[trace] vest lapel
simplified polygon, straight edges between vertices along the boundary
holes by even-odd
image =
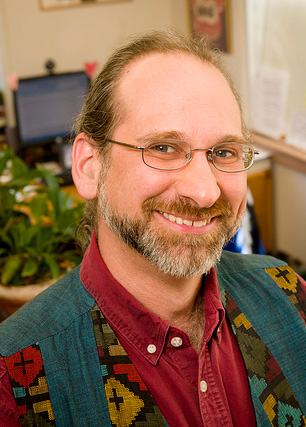
[[[253,401],[256,413],[261,421],[258,425],[289,426],[306,426],[306,420],[298,401],[289,383],[270,350],[255,330],[251,323],[227,291],[220,286],[223,303],[239,346],[245,365],[251,389]],[[299,285],[297,277],[294,272],[287,267],[280,267],[278,268],[270,268],[265,270],[284,291],[299,311],[303,319],[305,319],[305,313],[303,310],[306,302],[301,300],[301,295],[305,295]],[[270,423],[265,422],[264,418],[259,415],[263,408]],[[290,274],[292,279],[290,283],[283,278]],[[257,398],[263,407],[259,409]],[[264,317],[264,312],[259,314]],[[225,284],[223,277],[222,284]]]
[[[110,417],[113,426],[126,426],[135,425],[162,426],[167,425],[162,415],[155,402],[124,349],[121,345],[113,331],[105,319],[97,304],[91,310],[96,341],[99,355],[100,363]]]

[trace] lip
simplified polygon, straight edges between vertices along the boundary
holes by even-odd
[[[161,219],[165,221],[178,231],[188,233],[206,233],[211,227],[214,222],[215,217],[202,218],[202,220],[182,217],[181,216],[159,211],[155,211],[161,218]]]

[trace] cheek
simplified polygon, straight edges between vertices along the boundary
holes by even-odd
[[[228,201],[232,208],[235,215],[240,214],[245,208],[247,197],[247,178],[245,174],[241,176],[236,176],[228,174],[227,179],[225,179],[222,185],[220,185],[223,197]]]
[[[154,197],[166,191],[171,184],[161,172],[148,167],[143,164],[129,164],[125,161],[117,164],[113,163],[109,169],[105,181],[105,189],[109,202],[115,207],[119,213],[130,213],[131,215],[135,215],[141,212],[143,202],[152,197]]]

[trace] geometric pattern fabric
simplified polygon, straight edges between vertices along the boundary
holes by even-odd
[[[159,427],[167,425],[155,402],[111,328],[107,323],[97,304],[91,311],[101,370],[112,425],[126,427],[130,426],[143,427],[147,425]],[[306,426],[306,419],[288,382],[272,354],[256,332],[249,321],[226,291],[221,293],[224,298],[224,305],[235,333],[238,344],[243,357],[250,383],[259,398],[272,426]],[[41,353],[38,345],[32,345],[4,359],[6,363],[12,387],[22,424],[28,426],[54,426],[55,424]],[[299,279],[291,268],[287,266],[265,269],[266,273],[271,277],[289,298],[300,314],[306,324],[306,302],[304,293]]]
[[[284,266],[275,268],[270,268],[264,269],[270,276],[286,294],[295,306],[299,312],[304,322],[306,323],[306,296],[301,286],[301,283],[299,278],[296,274],[293,269],[287,266]]]
[[[10,378],[13,392],[18,409],[22,424],[26,426],[55,426],[54,416],[47,385],[41,353],[38,345],[32,345],[17,353],[5,358],[5,360]]]
[[[91,311],[100,364],[111,422],[113,426],[128,427],[128,426],[143,427],[147,426],[158,427],[167,425],[147,388],[112,330],[105,320],[97,304]],[[10,379],[13,392],[21,420],[22,426],[56,426],[50,398],[44,368],[42,356],[38,344],[30,346],[19,352],[4,358]]]
[[[238,345],[243,357],[250,383],[258,396],[261,403],[270,421],[272,426],[295,426],[297,427],[306,426],[306,419],[302,412],[296,397],[292,390],[290,385],[273,356],[265,344],[255,331],[251,324],[230,296],[225,291],[225,307],[237,339]],[[302,290],[298,279],[295,273],[288,267],[267,268],[266,271],[285,292],[299,311],[303,319],[305,320],[306,307]]]
[[[165,425],[163,417],[154,400],[135,368],[130,359],[111,328],[105,319],[97,304],[91,310],[101,369],[107,400],[111,422],[113,426],[119,426],[126,427],[130,426],[143,427],[147,425],[159,427]]]

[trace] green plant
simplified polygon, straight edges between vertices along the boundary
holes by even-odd
[[[35,168],[29,169],[20,157],[7,147],[0,154],[0,281],[1,285],[21,285],[41,282],[52,278],[56,279],[81,261],[74,242],[74,236],[77,225],[81,219],[83,207],[81,203],[73,199],[60,188],[58,181],[50,172],[39,165]]]

